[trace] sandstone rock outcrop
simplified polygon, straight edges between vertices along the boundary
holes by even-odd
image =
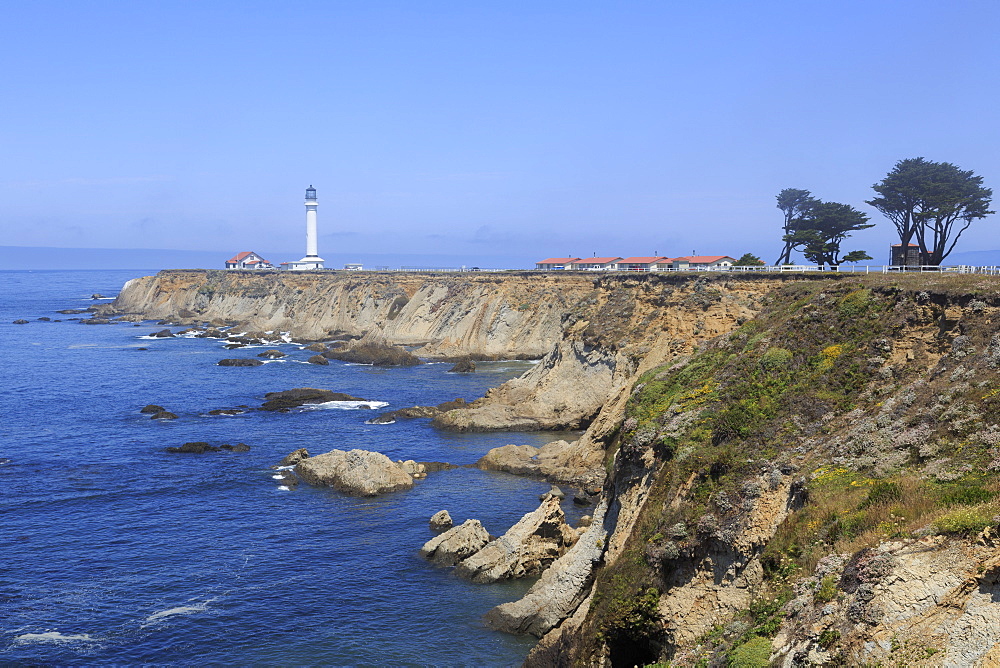
[[[538,574],[568,549],[577,540],[577,533],[566,522],[557,497],[548,497],[537,509],[525,515],[501,537],[457,565],[456,574],[478,583],[489,583],[504,579],[525,577]]]
[[[331,350],[324,353],[321,357],[360,364],[371,364],[375,366],[414,366],[422,363],[418,357],[401,347],[385,344],[361,342],[357,344]]]
[[[479,552],[490,541],[490,536],[479,520],[469,519],[461,525],[456,526],[433,538],[420,549],[420,555],[439,565],[451,566]]]
[[[432,516],[429,521],[430,529],[437,531],[443,531],[449,529],[453,526],[453,521],[447,510],[441,510]]]
[[[540,448],[526,445],[507,445],[492,449],[475,463],[479,469],[503,471],[519,475],[539,477],[554,482],[562,482],[584,487],[592,486],[599,483],[605,475],[600,449],[581,449],[576,442],[570,443],[563,440],[549,442]]]
[[[349,451],[335,450],[300,461],[295,467],[295,472],[308,484],[316,486],[329,486],[348,494],[359,496],[374,496],[385,493],[409,488],[413,486],[413,478],[398,464],[381,453],[355,449]]]
[[[272,468],[287,466],[293,466],[310,456],[308,450],[304,448],[300,448],[287,455],[276,465]]]
[[[540,578],[521,599],[495,607],[486,614],[483,621],[489,628],[515,634],[528,634],[541,637],[573,613],[588,594],[594,568],[601,558],[607,533],[602,524],[607,505],[603,501],[595,511],[593,522],[574,545],[543,572]]]

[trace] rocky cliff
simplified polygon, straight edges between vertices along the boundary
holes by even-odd
[[[914,665],[995,665],[1000,639],[996,526],[1000,517],[1000,298],[991,278],[956,276],[672,276],[515,273],[477,276],[253,274],[237,272],[168,272],[129,283],[109,310],[163,318],[228,321],[255,330],[287,330],[301,338],[322,339],[333,331],[364,334],[378,329],[389,342],[417,346],[421,356],[540,357],[539,365],[463,409],[438,416],[438,426],[461,430],[586,428],[581,438],[509,463],[510,470],[536,470],[550,477],[602,483],[601,531],[583,558],[576,550],[552,565],[554,575],[520,604],[509,604],[488,617],[503,627],[544,635],[528,659],[530,665],[629,666],[668,661],[673,665],[874,665],[899,661]],[[515,452],[490,459],[495,468]]]

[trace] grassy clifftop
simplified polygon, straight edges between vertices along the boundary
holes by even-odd
[[[604,567],[598,571],[590,612],[577,630],[564,629],[557,653],[584,663],[638,666],[668,659],[676,665],[764,665],[803,652],[843,666],[879,662],[878,630],[903,618],[888,616],[889,577],[902,561],[885,546],[923,543],[972,545],[969,539],[996,525],[1000,508],[1000,299],[990,283],[979,277],[943,277],[933,280],[871,278],[854,280],[791,282],[765,296],[757,317],[703,345],[688,358],[648,371],[635,382],[620,428],[607,445],[610,496],[620,521]],[[965,650],[946,637],[913,638],[916,661]],[[535,656],[541,660],[554,644],[543,642]],[[825,606],[823,614],[804,623],[811,611]],[[893,637],[906,638],[905,623]]]

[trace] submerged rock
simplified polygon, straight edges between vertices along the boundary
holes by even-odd
[[[207,452],[213,452],[218,451],[221,449],[206,442],[188,442],[178,447],[167,447],[165,451],[173,453],[188,453],[201,454]]]
[[[318,404],[333,401],[366,401],[348,394],[335,392],[329,390],[313,388],[296,388],[290,390],[266,393],[265,400],[260,409],[268,411],[280,411],[308,404]]]
[[[490,583],[505,579],[525,577],[538,574],[568,549],[576,540],[579,534],[566,523],[564,514],[559,505],[559,499],[549,495],[535,511],[529,512],[500,538],[494,541],[475,554],[458,564],[456,573],[477,583]]]
[[[152,415],[150,419],[159,420],[167,420],[176,419],[179,417],[177,415],[171,412],[163,410]]]
[[[310,485],[319,486],[329,486],[345,493],[360,496],[375,496],[380,494],[409,488],[413,486],[413,478],[399,465],[381,453],[355,449],[350,451],[335,450],[300,461],[295,467],[295,472]]]
[[[474,555],[490,542],[490,536],[479,520],[471,519],[460,525],[450,529],[428,541],[419,551],[421,556],[439,565],[450,566],[460,562]]]
[[[101,325],[112,324],[112,321],[106,318],[93,317],[93,318],[80,320],[80,324],[93,325]]]
[[[328,358],[342,361],[379,366],[413,366],[423,363],[418,357],[401,347],[377,343],[364,343],[345,348],[340,348],[326,352],[324,359]]]
[[[250,358],[231,358],[218,361],[218,366],[245,367],[254,367],[264,365],[262,360]]]
[[[469,357],[464,357],[457,361],[454,366],[450,370],[450,372],[463,373],[476,372],[476,363]]]
[[[429,521],[430,528],[437,531],[447,530],[453,526],[453,521],[447,510],[441,510],[432,516]]]
[[[436,406],[414,406],[384,413],[368,421],[367,424],[390,424],[399,419],[428,418],[435,418],[445,412],[462,408],[466,408],[468,405],[465,399],[457,398],[455,400],[443,403]]]
[[[289,488],[290,489],[296,489],[299,483],[299,479],[290,471],[282,471],[275,475],[280,476],[279,484]]]
[[[250,446],[244,443],[238,443],[234,445],[226,444],[221,445],[219,449],[235,452],[248,452],[251,450]]]
[[[86,313],[89,311],[86,309],[62,309],[55,312],[62,314],[72,315],[76,315]]]
[[[243,414],[247,411],[240,409],[214,409],[209,411],[208,410],[208,415],[216,416],[220,415],[233,416]]]

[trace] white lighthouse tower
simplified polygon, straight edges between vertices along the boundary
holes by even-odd
[[[323,269],[325,260],[318,256],[317,213],[318,202],[315,189],[311,184],[305,194],[306,220],[306,256],[294,264],[294,269],[302,270],[317,269]]]

